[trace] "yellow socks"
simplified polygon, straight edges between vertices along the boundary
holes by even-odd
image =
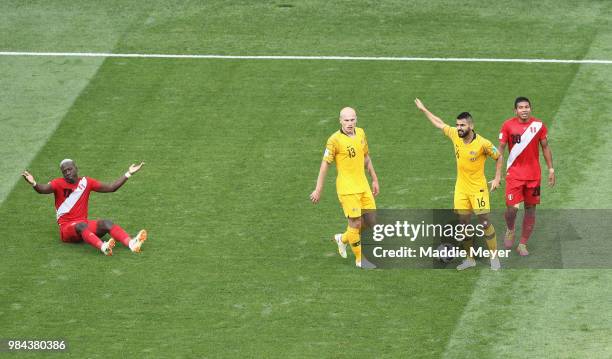
[[[349,230],[351,227],[347,225],[347,228],[345,232],[343,233],[341,238],[342,242],[342,243],[347,244],[349,243]]]
[[[493,225],[491,223],[484,231],[484,237],[486,241],[487,248],[491,251],[496,251],[497,249],[497,243],[495,230]]]
[[[463,244],[462,244],[464,249],[467,253],[468,254],[467,258],[473,258],[473,256],[471,254],[471,249],[473,245],[474,240],[470,237],[463,240]]]
[[[357,262],[361,262],[361,249],[360,232],[360,228],[353,228],[347,225],[347,230],[342,236],[342,243],[350,243],[351,249],[355,256]]]

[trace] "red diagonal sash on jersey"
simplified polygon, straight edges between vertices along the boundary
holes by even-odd
[[[510,167],[516,159],[525,149],[530,143],[537,134],[538,134],[542,127],[542,122],[533,122],[524,132],[521,136],[520,142],[514,145],[510,151],[507,163],[507,169],[511,168]]]
[[[65,200],[58,208],[56,212],[56,218],[59,219],[63,215],[69,212],[74,206],[80,198],[84,192],[87,186],[87,181],[86,177],[82,177],[82,178],[79,182],[77,187]]]

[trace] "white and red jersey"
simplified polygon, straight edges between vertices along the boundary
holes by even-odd
[[[500,143],[504,144],[508,143],[509,153],[507,164],[507,177],[520,180],[541,180],[541,170],[539,160],[539,151],[538,147],[541,139],[547,139],[547,128],[541,120],[532,117],[526,122],[522,123],[518,117],[513,117],[504,122],[500,131],[499,137]]]
[[[56,178],[51,181],[50,184],[54,192],[55,200],[55,206],[57,214],[57,221],[60,226],[65,223],[82,220],[87,220],[88,214],[88,206],[89,196],[92,190],[97,191],[100,186],[100,182],[95,179],[87,177],[81,177],[74,183],[70,183],[64,178]]]

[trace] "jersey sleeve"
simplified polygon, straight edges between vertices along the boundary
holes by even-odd
[[[540,136],[539,139],[542,140],[546,140],[547,138],[547,129],[546,125],[542,122],[542,127],[540,132]]]
[[[364,157],[368,155],[369,153],[369,148],[367,138],[365,134],[365,132],[363,132],[364,145],[363,149],[364,153]]]
[[[485,140],[483,144],[483,148],[486,155],[491,158],[495,160],[499,159],[500,154],[496,147],[489,140]]]
[[[98,191],[100,187],[100,182],[96,179],[88,177],[88,182],[90,183],[91,187],[90,187],[92,191]]]
[[[507,122],[506,123],[505,121],[500,130],[499,137],[499,141],[501,144],[505,144],[508,143],[508,138],[509,136]]]
[[[337,153],[336,147],[336,143],[334,140],[333,136],[327,140],[326,146],[323,157],[323,160],[331,164],[335,159],[336,151]]]
[[[54,179],[50,181],[49,184],[51,187],[51,188],[54,192],[56,191],[58,187],[57,185],[57,181],[58,180]]]
[[[446,136],[452,140],[453,140],[458,136],[457,134],[457,130],[455,127],[451,127],[447,125],[445,125],[442,129],[445,136]]]

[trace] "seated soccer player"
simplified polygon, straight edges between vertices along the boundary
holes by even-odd
[[[114,192],[122,186],[132,175],[140,170],[144,163],[132,164],[124,175],[111,184],[102,183],[95,179],[88,177],[78,177],[78,167],[72,159],[65,159],[59,164],[63,177],[54,179],[46,184],[37,183],[32,174],[25,170],[22,175],[26,181],[32,185],[34,190],[41,194],[54,194],[57,221],[60,228],[60,239],[64,242],[77,242],[84,241],[98,249],[105,255],[112,255],[116,239],[134,252],[140,252],[143,243],[147,237],[147,232],[143,229],[133,238],[118,225],[107,219],[97,220],[88,220],[88,208],[90,192]],[[104,243],[100,238],[108,233],[112,238]]]

